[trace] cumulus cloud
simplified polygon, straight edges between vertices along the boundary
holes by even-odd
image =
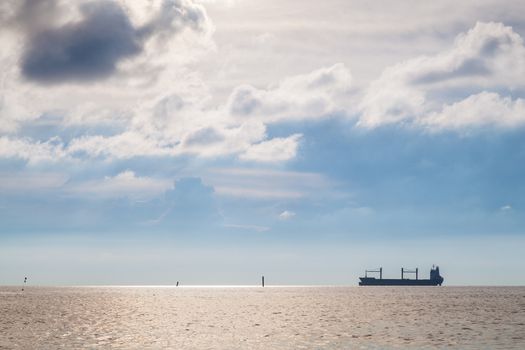
[[[520,98],[513,100],[509,97],[503,97],[496,93],[490,92],[483,92],[478,94],[472,95],[465,99],[450,105],[445,105],[441,111],[431,113],[420,122],[432,129],[460,129],[470,126],[482,126],[493,125],[504,128],[509,128],[525,124],[525,100]]]
[[[496,96],[499,91],[510,91],[525,86],[525,49],[522,38],[507,25],[492,23],[478,23],[468,32],[458,35],[452,48],[445,52],[431,56],[423,56],[408,60],[386,69],[376,81],[372,82],[365,93],[360,106],[359,126],[371,128],[386,124],[399,123],[422,125],[434,125],[440,128],[456,128],[462,126],[493,124],[501,126],[511,126],[524,122],[518,115],[522,104],[521,100],[511,101],[509,96]],[[468,112],[464,109],[474,103],[480,104],[473,110]],[[501,110],[494,109],[502,106]]]
[[[267,123],[271,123],[290,120],[317,119],[333,115],[337,113],[345,113],[349,103],[349,99],[353,92],[351,84],[352,80],[350,72],[343,64],[339,63],[329,67],[319,69],[307,74],[289,77],[283,80],[275,86],[271,86],[266,89],[258,89],[249,85],[238,86],[229,97],[228,106],[229,112],[234,116],[241,118],[258,118]]]

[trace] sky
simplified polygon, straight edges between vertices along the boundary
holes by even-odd
[[[258,284],[264,274],[269,285],[356,285],[364,270],[382,266],[385,276],[398,277],[400,267],[419,267],[423,277],[433,264],[439,265],[447,285],[525,285],[525,19],[525,4],[517,1],[417,1],[133,0],[5,0],[0,6],[0,285],[17,285],[27,276],[32,285],[162,284]]]

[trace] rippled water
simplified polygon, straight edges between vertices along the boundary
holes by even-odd
[[[131,287],[69,287],[57,288],[29,287],[23,292],[15,287],[0,287],[0,349],[51,349],[102,348],[147,349],[169,348],[186,349],[350,349],[358,348],[388,349],[392,348],[525,349],[525,287],[277,287],[264,288]]]

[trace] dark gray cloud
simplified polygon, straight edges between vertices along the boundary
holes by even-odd
[[[61,9],[56,0],[26,0],[21,2],[14,20],[16,25],[26,32],[27,41],[21,59],[21,72],[26,79],[45,84],[51,83],[92,81],[109,77],[117,70],[118,63],[125,59],[138,55],[143,51],[144,42],[155,35],[161,35],[165,39],[187,27],[197,30],[203,29],[206,16],[202,8],[189,3],[173,0],[164,0],[159,12],[145,25],[139,28],[134,27],[124,10],[115,0],[100,0],[81,3],[80,8],[81,19],[76,22],[71,22],[61,25],[56,25]]]
[[[65,25],[55,29],[48,29],[31,36],[28,45],[27,49],[22,58],[22,72],[26,78],[42,82],[58,82],[66,80],[93,80],[108,76],[114,72],[117,64],[121,59],[135,55],[142,51],[141,43],[134,28],[120,6],[113,2],[105,1],[104,2],[90,3],[81,7],[83,18],[80,22]]]

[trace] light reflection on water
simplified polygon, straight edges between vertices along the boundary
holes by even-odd
[[[0,287],[0,349],[23,348],[108,348],[137,349],[178,348],[201,349],[278,349],[305,348],[309,349],[370,348],[382,349],[399,348],[451,348],[464,349],[525,348],[525,287],[304,287],[206,286],[128,286],[108,287],[92,286],[88,287],[27,287],[23,293],[16,287]]]

